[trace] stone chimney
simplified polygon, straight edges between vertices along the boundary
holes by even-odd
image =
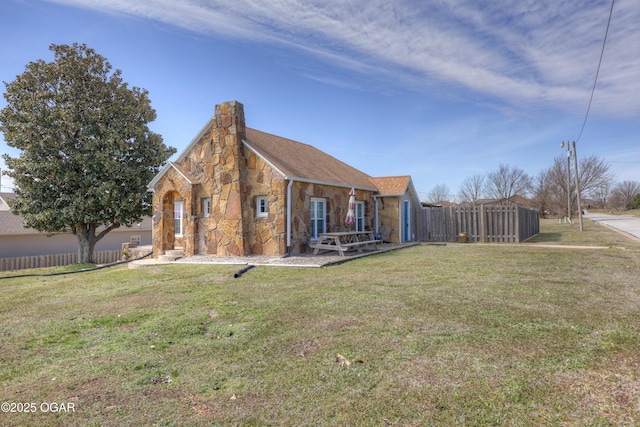
[[[216,186],[219,190],[217,205],[220,217],[213,232],[218,255],[247,255],[249,251],[249,243],[245,236],[243,220],[243,205],[246,201],[246,195],[244,195],[244,178],[246,163],[243,150],[242,140],[245,139],[246,133],[243,105],[235,100],[216,105],[213,127],[213,137],[217,142],[215,150],[218,155],[219,163],[214,165],[216,178]],[[211,205],[215,206],[213,199]]]

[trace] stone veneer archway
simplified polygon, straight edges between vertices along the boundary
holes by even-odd
[[[153,200],[153,204],[155,212],[153,219],[154,220],[153,237],[154,256],[160,255],[169,250],[181,247],[186,256],[194,255],[196,242],[193,195],[194,184],[187,179],[175,169],[171,168],[156,185]],[[176,240],[174,221],[174,205],[176,200],[184,200],[183,225],[183,237]]]

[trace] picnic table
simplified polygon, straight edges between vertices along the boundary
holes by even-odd
[[[376,244],[382,241],[374,239],[371,231],[345,231],[343,232],[332,232],[320,233],[317,241],[310,243],[310,247],[314,249],[314,255],[317,255],[320,250],[331,250],[338,251],[341,257],[344,253],[349,250],[354,249],[361,253],[365,247],[370,247],[375,250],[377,250]]]

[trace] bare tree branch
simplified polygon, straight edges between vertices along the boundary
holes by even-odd
[[[482,197],[482,192],[484,187],[485,179],[484,175],[476,174],[465,179],[460,187],[458,195],[461,203],[467,203],[475,206]]]
[[[486,192],[488,196],[503,203],[507,203],[510,198],[516,195],[525,196],[531,187],[531,180],[524,170],[504,164],[500,164],[498,170],[487,173]]]

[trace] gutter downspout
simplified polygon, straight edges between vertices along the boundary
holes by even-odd
[[[291,245],[292,223],[292,217],[291,219],[292,214],[291,197],[292,191],[293,179],[289,178],[289,182],[287,186],[287,226],[286,224],[287,230],[287,251],[285,256],[291,256]]]

